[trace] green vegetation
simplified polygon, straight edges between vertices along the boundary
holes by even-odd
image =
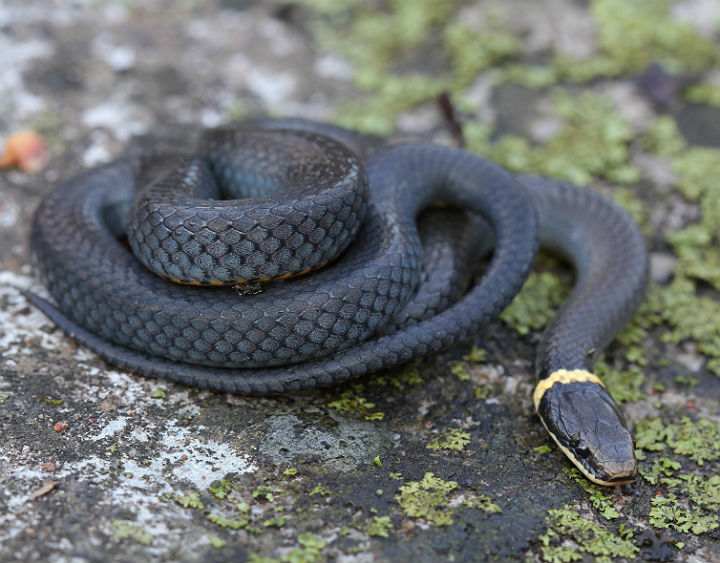
[[[113,528],[113,536],[118,539],[130,539],[138,543],[145,545],[150,545],[152,542],[152,535],[143,527],[126,520],[118,519],[113,519],[111,523]]]
[[[556,510],[550,510],[546,519],[547,532],[539,537],[543,561],[551,563],[561,563],[583,560],[583,553],[596,557],[598,561],[609,561],[615,558],[623,558],[632,559],[639,550],[630,540],[632,533],[626,533],[626,537],[621,537],[611,532],[606,528],[580,516],[576,510],[570,507]],[[567,541],[572,542],[568,546]]]
[[[439,526],[452,524],[452,510],[447,506],[449,501],[448,495],[459,486],[456,481],[445,481],[436,477],[431,472],[427,472],[421,481],[408,482],[399,489],[399,495],[395,497],[406,515],[415,518],[423,518],[430,521]]]
[[[452,450],[463,450],[470,442],[470,433],[459,428],[452,428],[442,433],[440,437],[434,440],[429,445],[428,443],[427,448],[436,451],[441,449]]]

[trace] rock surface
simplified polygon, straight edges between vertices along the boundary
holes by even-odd
[[[32,211],[54,182],[123,153],[129,145],[148,146],[158,142],[188,143],[195,131],[244,115],[274,114],[323,119],[343,118],[347,104],[362,98],[354,79],[358,64],[340,50],[318,44],[313,9],[297,4],[242,0],[203,2],[50,2],[27,0],[0,3],[0,137],[25,127],[45,133],[53,158],[39,176],[4,169],[0,178],[0,561],[333,561],[355,563],[390,561],[552,561],[563,540],[586,556],[717,562],[720,557],[720,536],[712,518],[720,507],[717,476],[720,441],[707,426],[704,461],[665,447],[662,459],[676,459],[701,478],[705,499],[646,477],[634,484],[600,491],[570,472],[569,463],[550,442],[531,408],[532,362],[537,332],[522,335],[500,320],[459,349],[340,387],[266,399],[210,393],[132,375],[106,364],[61,333],[23,298],[17,288],[42,289],[33,277],[27,241]],[[682,417],[719,424],[720,379],[705,367],[711,358],[690,341],[666,343],[659,325],[640,343],[651,359],[638,397],[624,407],[633,421],[658,417],[683,429]],[[518,0],[470,3],[452,15],[478,27],[497,17],[521,42],[526,61],[541,61],[551,51],[581,61],[597,50],[596,16],[583,2]],[[547,109],[552,92],[496,82],[490,72],[480,72],[465,89],[463,111],[493,121],[499,133],[520,135],[544,144],[562,129],[563,121]],[[675,116],[686,139],[696,144],[720,146],[717,107],[686,103],[670,75],[657,77],[668,96],[656,105],[631,76],[598,80],[586,87],[612,100],[621,116],[638,133],[662,112]],[[629,159],[640,169],[656,282],[668,284],[676,267],[674,254],[658,233],[698,220],[698,205],[668,191],[674,174],[661,159],[633,153]],[[427,102],[400,112],[389,128],[405,135],[452,143],[437,105]],[[668,15],[717,40],[720,10],[714,2],[678,1]],[[397,65],[442,74],[446,64],[430,39]],[[611,349],[608,364],[625,369],[630,344]],[[674,515],[661,516],[651,499],[661,491]],[[704,296],[717,301],[717,290],[702,286]],[[486,351],[465,360],[474,344]],[[581,517],[581,524],[566,522],[570,511]],[[682,509],[691,524],[682,529]]]

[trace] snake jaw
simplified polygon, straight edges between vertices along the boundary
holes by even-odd
[[[546,379],[541,381],[535,394],[537,412],[546,429],[561,449],[589,480],[597,484],[610,486],[633,482],[637,475],[637,464],[634,452],[634,443],[623,414],[604,387],[595,376],[582,370],[572,371],[559,370]]]

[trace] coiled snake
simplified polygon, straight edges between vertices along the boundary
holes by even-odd
[[[537,413],[555,441],[590,480],[609,485],[632,481],[637,474],[632,439],[622,414],[600,381],[590,372],[594,357],[626,323],[642,296],[648,275],[644,240],[632,220],[619,207],[592,191],[540,177],[515,177],[489,161],[457,149],[427,144],[384,146],[379,139],[328,125],[288,119],[261,120],[210,130],[203,135],[197,153],[168,152],[122,158],[61,183],[40,203],[32,227],[31,246],[36,264],[56,304],[28,292],[27,297],[66,332],[110,362],[133,371],[211,389],[250,394],[279,393],[334,383],[430,354],[467,339],[507,307],[531,269],[539,241],[565,255],[577,271],[572,294],[543,335],[536,362],[538,382],[534,396]],[[416,219],[423,210],[436,203],[475,213],[483,219],[468,219],[471,230],[487,232],[495,253],[479,281],[466,291],[457,279],[470,279],[464,268],[437,267],[440,256],[422,244]],[[465,248],[466,257],[455,261],[479,260],[481,249],[474,233],[464,232],[445,245]],[[226,284],[262,282],[262,293],[240,296]]]

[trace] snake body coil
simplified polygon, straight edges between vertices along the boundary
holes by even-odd
[[[642,295],[646,280],[646,255],[642,238],[630,218],[615,205],[589,191],[541,178],[516,178],[490,162],[458,150],[432,145],[382,146],[379,140],[334,127],[295,120],[278,120],[218,129],[205,135],[198,157],[172,154],[123,158],[62,183],[44,200],[35,215],[31,243],[38,267],[58,307],[31,293],[27,296],[64,330],[114,364],[143,373],[208,388],[243,393],[276,393],[338,382],[429,354],[466,339],[497,315],[513,299],[530,270],[541,233],[543,241],[569,257],[578,274],[575,290],[544,336],[537,363],[539,383],[535,398],[539,416],[555,440],[588,477],[602,484],[632,481],[636,471],[631,439],[622,414],[590,371],[593,357],[626,322]],[[489,223],[496,251],[481,280],[456,302],[436,295],[443,284],[424,260],[416,219],[422,210],[437,202],[479,214]],[[265,284],[261,295],[238,297],[230,288],[181,285],[163,278],[189,283],[216,284],[289,277],[329,262],[333,263],[308,275]],[[259,196],[259,206],[240,198],[238,207],[220,197],[246,197],[262,190],[281,193]],[[129,244],[140,253],[142,265],[120,241],[129,224]],[[199,194],[212,199],[194,208],[189,198]],[[134,205],[136,215],[128,217],[141,186],[146,186]]]

